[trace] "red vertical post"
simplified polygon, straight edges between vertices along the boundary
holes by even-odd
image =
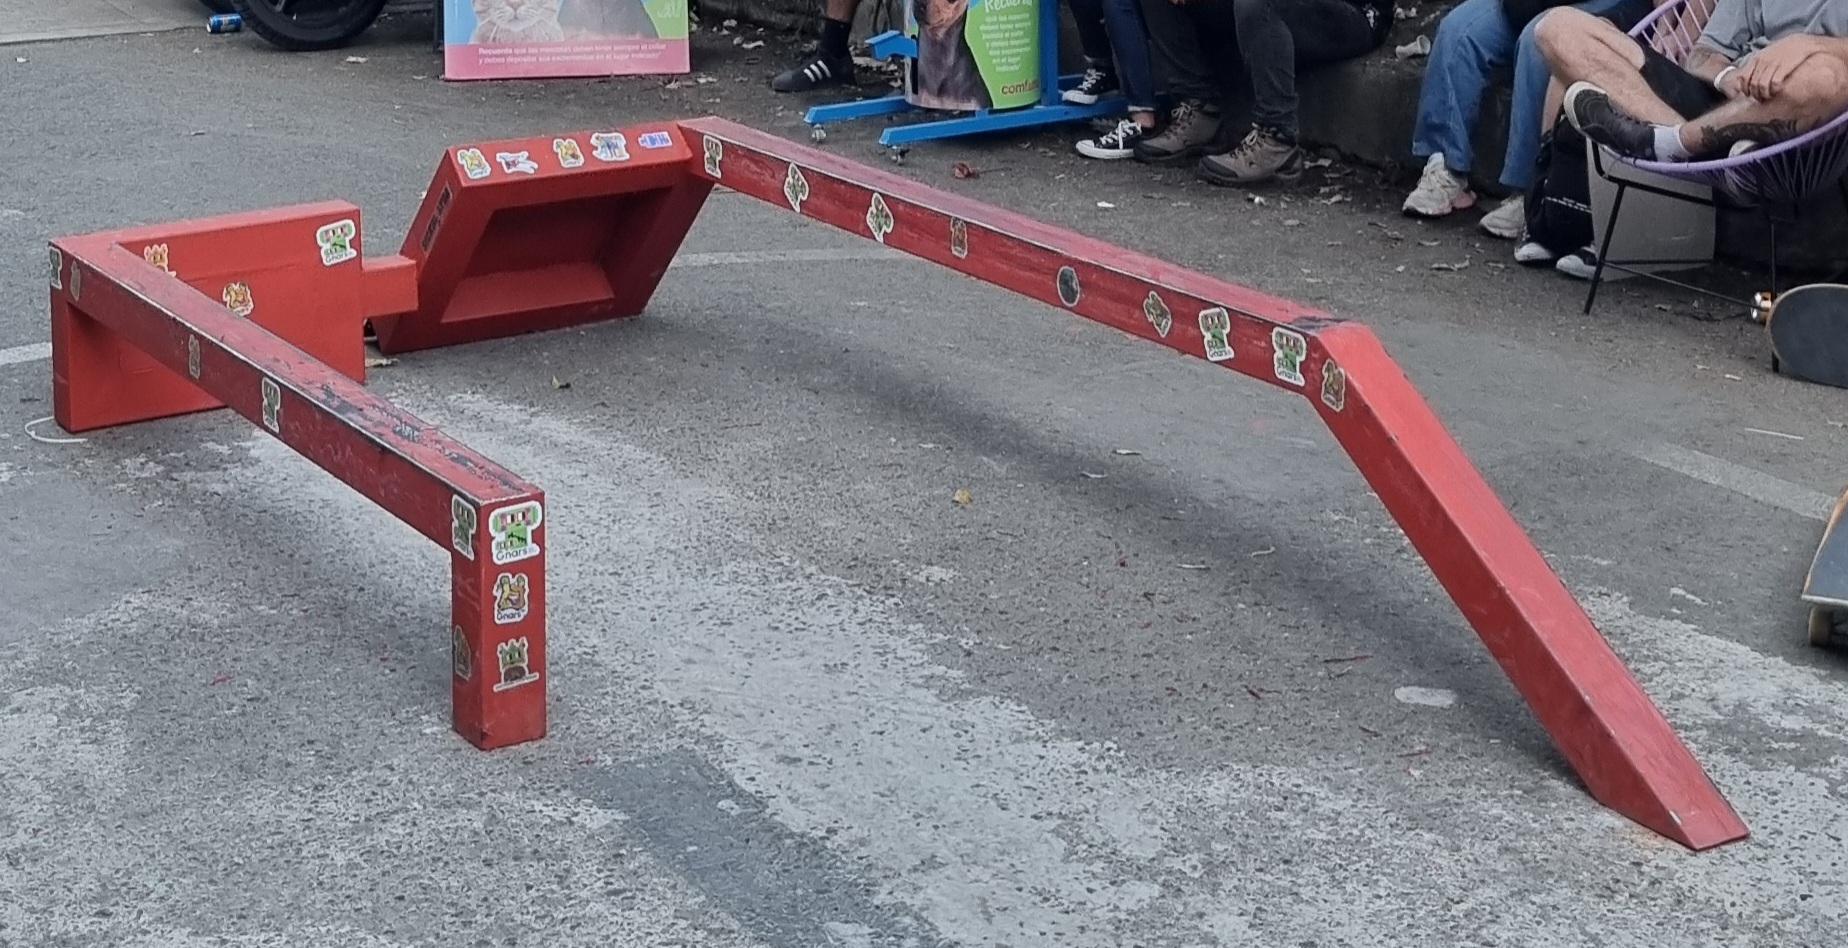
[[[455,729],[478,747],[489,749],[540,739],[545,735],[547,682],[544,497],[536,492],[531,497],[478,510],[462,497],[453,498],[452,521],[452,667]]]

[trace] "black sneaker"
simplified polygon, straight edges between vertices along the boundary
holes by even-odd
[[[1626,157],[1644,160],[1656,160],[1654,126],[1619,109],[1604,90],[1589,82],[1580,81],[1573,84],[1564,95],[1564,112],[1570,123],[1589,140],[1605,146]]]
[[[821,54],[808,61],[781,73],[774,77],[771,82],[772,91],[781,93],[804,92],[829,85],[845,85],[854,83],[854,65],[851,57],[831,58]]]
[[[1092,66],[1087,68],[1080,81],[1072,88],[1064,91],[1060,97],[1063,102],[1080,105],[1093,105],[1103,96],[1118,89],[1120,84],[1113,72]]]
[[[1120,119],[1112,130],[1094,138],[1078,141],[1074,149],[1084,157],[1103,160],[1120,160],[1134,157],[1134,145],[1144,135],[1144,129],[1131,119]]]

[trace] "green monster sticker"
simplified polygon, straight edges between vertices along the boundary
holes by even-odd
[[[1305,380],[1302,371],[1302,362],[1306,355],[1306,340],[1301,334],[1277,326],[1272,332],[1272,341],[1274,353],[1274,373],[1278,379],[1296,386],[1304,386]]]

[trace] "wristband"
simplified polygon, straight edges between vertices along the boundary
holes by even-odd
[[[1712,81],[1712,85],[1716,90],[1724,94],[1723,81],[1728,75],[1734,72],[1739,68],[1735,65],[1729,65],[1718,73]]]

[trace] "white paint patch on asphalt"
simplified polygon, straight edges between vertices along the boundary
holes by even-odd
[[[1833,507],[1833,499],[1821,493],[1768,474],[1695,450],[1664,443],[1644,447],[1634,452],[1634,456],[1651,464],[1805,517],[1826,522]]]
[[[1395,699],[1406,704],[1438,708],[1447,708],[1453,706],[1457,699],[1456,692],[1447,689],[1417,686],[1398,687],[1394,692]]]
[[[752,251],[683,253],[675,258],[669,269],[695,268],[702,267],[791,263],[899,260],[914,260],[918,258],[882,247],[862,247],[797,249],[777,251]]]
[[[14,346],[0,350],[0,366],[5,366],[45,360],[51,357],[51,344],[46,342]]]
[[[648,575],[648,583],[629,584],[619,605],[572,614],[569,598],[549,620],[553,630],[576,629],[578,635],[553,643],[553,655],[598,659],[650,683],[652,699],[696,708],[696,722],[718,745],[719,764],[736,783],[762,796],[768,813],[791,831],[824,840],[855,865],[877,868],[884,899],[902,903],[954,944],[998,944],[1030,931],[1066,948],[1118,948],[1136,931],[1135,919],[1162,891],[1135,867],[1165,846],[1163,833],[1140,816],[1136,802],[1150,796],[1126,777],[1115,749],[1062,739],[1021,705],[990,695],[945,697],[960,676],[928,658],[931,637],[893,616],[892,605],[794,560],[720,560],[700,553],[702,531],[731,536],[723,511],[740,506],[739,499],[675,473],[666,460],[560,418],[470,394],[448,398],[449,409],[408,406],[424,418],[466,412],[467,424],[443,426],[490,456],[521,456],[522,471],[542,483],[575,485],[550,495],[551,585],[560,591],[606,588],[610,575]]]

